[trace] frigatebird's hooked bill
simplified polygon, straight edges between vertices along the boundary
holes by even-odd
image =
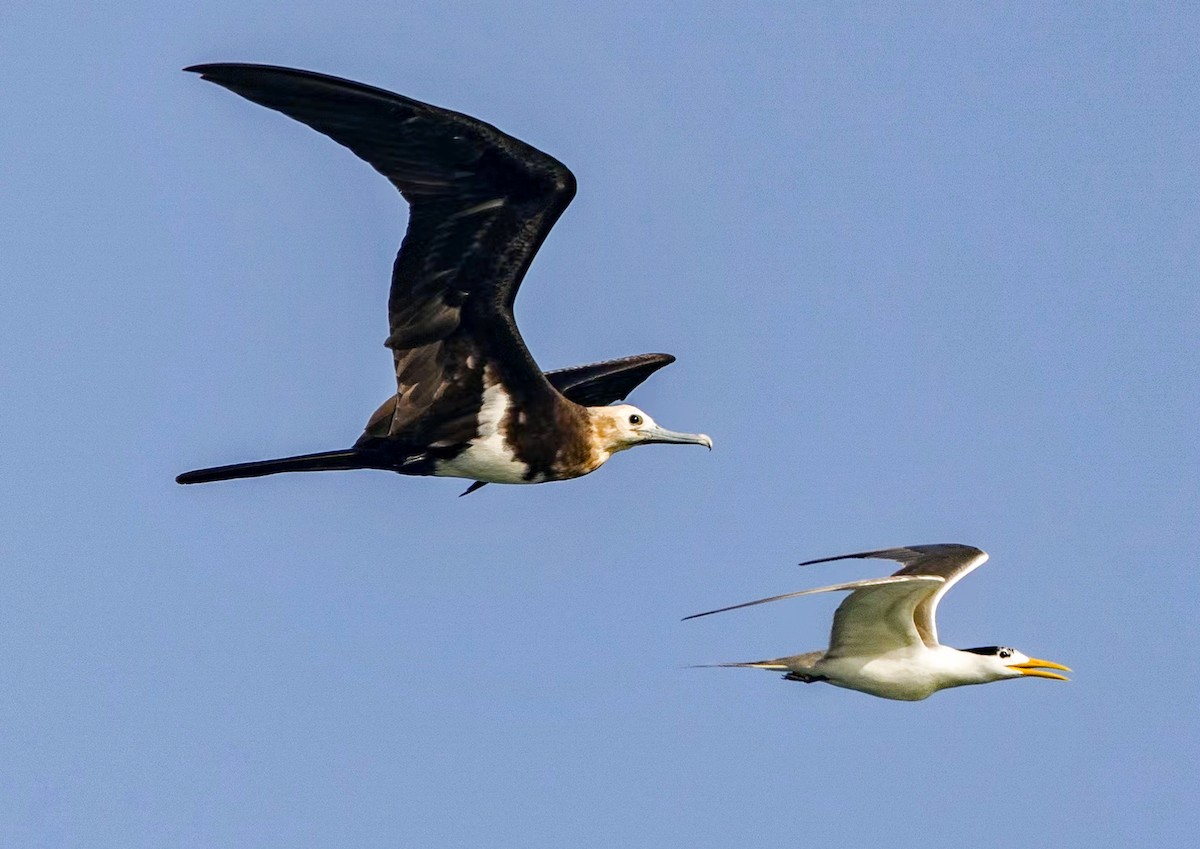
[[[545,373],[537,367],[515,324],[512,309],[518,287],[543,240],[576,193],[574,175],[557,160],[479,120],[377,88],[308,71],[251,64],[207,64],[186,68],[248,99],[296,119],[346,147],[386,177],[410,204],[408,227],[394,265],[388,307],[397,392],[374,413],[359,440],[349,449],[196,470],[177,476],[185,484],[297,471],[380,469],[404,474],[461,477],[481,482],[534,483],[578,477],[595,470],[618,451],[649,442],[712,445],[709,436],[661,429],[645,412],[628,405],[609,406],[674,358],[665,354],[648,354]]]
[[[958,650],[939,643],[935,617],[939,601],[955,583],[987,560],[989,555],[975,547],[956,544],[931,544],[872,551],[807,561],[801,566],[847,559],[888,559],[902,563],[902,568],[889,577],[861,580],[775,596],[689,616],[689,619],[789,598],[834,591],[852,591],[834,613],[829,649],[768,660],[720,664],[716,666],[757,668],[784,672],[784,679],[809,683],[820,681],[890,699],[914,701],[924,699],[936,691],[952,687],[1025,677],[1068,679],[1047,669],[1071,671],[1061,664],[1029,657],[1005,645]]]

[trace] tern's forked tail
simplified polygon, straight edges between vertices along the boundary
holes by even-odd
[[[706,664],[697,664],[691,665],[687,668],[756,668],[780,671],[784,671],[790,668],[781,660],[763,660],[765,661],[745,662],[729,662]]]
[[[826,653],[818,651],[797,655],[771,659],[748,662],[732,662],[697,665],[691,668],[754,668],[805,675]]]

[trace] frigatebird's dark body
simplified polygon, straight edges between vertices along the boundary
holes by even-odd
[[[183,484],[295,471],[372,468],[408,474],[454,476],[494,482],[529,483],[575,477],[593,471],[614,452],[644,442],[691,442],[712,446],[706,436],[666,432],[634,408],[599,407],[620,399],[672,356],[656,353],[543,374],[526,348],[511,313],[516,292],[538,248],[575,193],[575,177],[555,159],[479,120],[375,88],[306,71],[260,65],[216,64],[187,68],[257,103],[290,116],[345,146],[390,180],[410,204],[409,226],[394,265],[389,300],[390,335],[398,392],[373,415],[362,437],[351,449],[187,472],[176,479]]]

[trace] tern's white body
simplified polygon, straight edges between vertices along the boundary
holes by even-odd
[[[922,646],[903,649],[872,657],[845,657],[819,661],[812,668],[812,675],[821,677],[835,686],[856,690],[884,698],[909,701],[923,700],[939,690],[995,680],[977,655],[940,645],[933,648]]]

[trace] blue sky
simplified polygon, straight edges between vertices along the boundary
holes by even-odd
[[[1197,321],[1200,316],[1200,14],[1180,4],[671,4],[259,3],[44,3],[0,11],[2,305],[0,681],[0,847],[716,847],[812,844],[959,847],[1182,845],[1198,833],[1197,628]],[[187,468],[347,446],[392,387],[384,310],[389,269],[406,217],[400,197],[362,162],[308,129],[178,70],[205,61],[266,61],[347,76],[480,117],[562,159],[578,176],[579,193],[536,259],[516,307],[527,342],[545,369],[652,350],[679,356],[631,398],[667,427],[711,433],[717,450],[645,447],[574,483],[488,489],[460,501],[461,483],[368,472],[280,477],[182,488],[172,478]],[[836,597],[802,599],[682,624],[683,615],[760,596],[889,572],[890,563],[854,562],[799,569],[797,561],[872,547],[944,541],[977,544],[993,556],[942,605],[941,638],[955,646],[1006,644],[1074,667],[1071,684],[1032,680],[949,691],[910,705],[745,670],[686,670],[687,663],[754,659],[822,647]]]

